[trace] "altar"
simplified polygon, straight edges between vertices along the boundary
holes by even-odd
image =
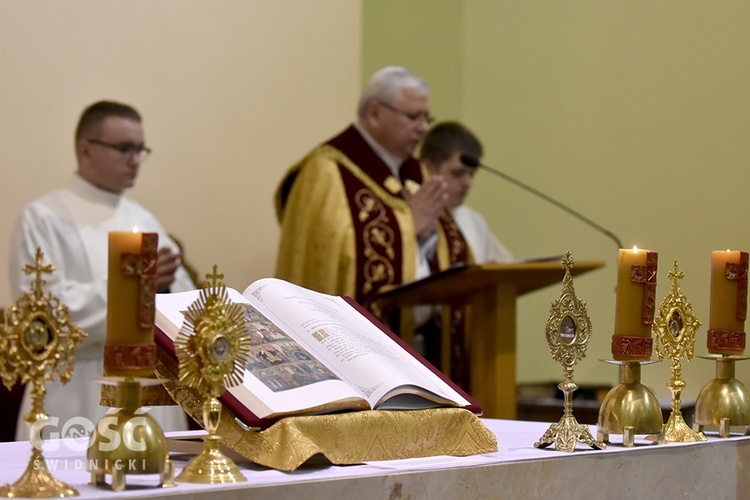
[[[85,440],[47,441],[44,456],[48,467],[55,476],[77,489],[83,499],[155,498],[154,497],[221,500],[245,497],[257,500],[278,500],[283,498],[358,499],[444,499],[467,498],[484,499],[587,498],[697,498],[742,499],[750,498],[750,438],[736,433],[725,439],[709,436],[708,442],[699,443],[655,445],[639,436],[633,449],[616,444],[620,436],[611,436],[613,443],[604,450],[595,450],[581,444],[574,453],[558,452],[554,448],[536,449],[533,445],[549,427],[550,423],[484,419],[483,423],[497,436],[499,452],[469,457],[434,457],[344,466],[335,466],[315,458],[291,473],[264,468],[235,457],[247,483],[208,485],[179,483],[174,487],[160,489],[154,486],[159,480],[154,476],[127,475],[127,490],[118,494],[105,487],[89,486],[89,474],[86,470]],[[20,477],[27,465],[30,449],[29,441],[0,444],[0,482],[11,483]],[[184,467],[189,456],[172,453],[177,474]],[[171,433],[168,438],[186,435]],[[200,431],[187,435],[195,438]]]

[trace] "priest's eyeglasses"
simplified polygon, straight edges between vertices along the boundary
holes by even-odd
[[[431,124],[436,120],[433,116],[426,112],[407,112],[399,109],[383,101],[378,101],[381,105],[390,110],[406,117],[412,122],[416,122],[420,120],[424,120],[427,124]]]
[[[145,160],[151,152],[151,149],[144,145],[137,145],[125,143],[117,144],[110,143],[94,139],[87,139],[87,142],[117,151],[126,157],[129,157],[138,155],[141,161]]]

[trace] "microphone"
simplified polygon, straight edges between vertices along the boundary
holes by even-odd
[[[623,248],[623,244],[618,237],[608,230],[567,206],[543,193],[500,171],[483,164],[476,158],[468,154],[461,154],[460,159],[461,163],[468,167],[475,168],[480,167],[512,183],[562,209],[610,238],[618,245],[618,249]]]

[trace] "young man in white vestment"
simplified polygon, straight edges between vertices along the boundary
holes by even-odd
[[[29,289],[34,276],[26,275],[21,269],[26,265],[34,265],[36,248],[42,249],[45,262],[55,265],[55,273],[44,276],[49,290],[70,310],[70,320],[89,335],[76,348],[73,378],[64,386],[57,380],[46,385],[45,409],[52,419],[44,433],[63,437],[90,432],[109,408],[100,406],[100,384],[94,380],[102,376],[103,350],[106,337],[108,255],[108,232],[130,230],[136,226],[142,231],[159,233],[157,292],[179,292],[196,288],[181,263],[177,246],[151,212],[123,195],[125,191],[134,186],[141,165],[150,151],[146,145],[142,118],[132,106],[103,100],[90,105],[81,115],[75,135],[76,170],[67,186],[48,193],[26,206],[16,224],[11,238],[9,273],[11,290],[15,299]],[[186,416],[179,406],[154,408],[150,411],[165,431],[187,429]],[[29,385],[27,386],[15,437],[21,441],[30,439],[29,426],[22,418],[30,409]]]
[[[480,213],[465,205],[464,201],[472,186],[477,167],[466,166],[460,160],[461,154],[467,154],[480,161],[483,153],[482,145],[472,132],[458,122],[444,122],[434,126],[426,136],[421,148],[420,159],[431,175],[440,174],[447,184],[448,196],[448,207],[454,220],[458,225],[471,250],[475,263],[500,262],[509,262],[513,260],[512,254],[493,233],[485,219]]]

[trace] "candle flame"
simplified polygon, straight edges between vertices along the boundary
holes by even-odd
[[[639,250],[637,246],[635,245],[634,244],[633,250],[634,252],[638,252]]]
[[[133,227],[132,232],[134,233],[138,233],[139,231],[139,229],[137,225]]]
[[[730,252],[730,249],[729,248],[725,251]]]

